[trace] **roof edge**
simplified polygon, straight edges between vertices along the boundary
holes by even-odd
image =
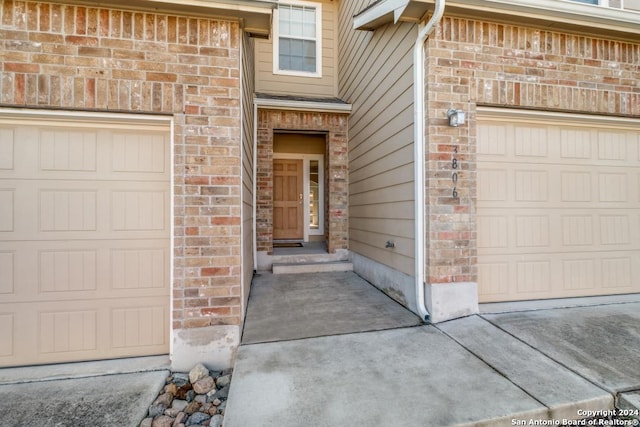
[[[533,18],[555,23],[559,26],[564,24],[584,27],[599,28],[621,33],[640,34],[640,12],[631,10],[592,5],[570,0],[447,0],[447,9],[452,9],[458,11],[475,11],[506,16],[516,16],[529,19]],[[354,29],[371,31],[383,25],[400,21],[417,22],[421,20],[420,13],[428,11],[435,2],[431,0],[380,0],[354,16],[353,21]],[[399,8],[404,8],[400,17],[393,16]]]
[[[330,102],[322,100],[315,101],[311,100],[301,100],[274,98],[256,96],[254,99],[254,104],[259,108],[264,108],[280,110],[290,110],[316,112],[342,113],[349,114],[352,110],[352,104],[344,103]]]

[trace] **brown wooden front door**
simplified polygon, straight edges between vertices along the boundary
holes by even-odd
[[[291,159],[274,159],[273,168],[274,185],[273,212],[273,240],[292,239],[298,239],[302,240],[304,237],[303,222],[303,161]]]

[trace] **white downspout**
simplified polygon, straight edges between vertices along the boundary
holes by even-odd
[[[425,190],[424,151],[425,138],[424,134],[425,128],[424,108],[425,98],[424,93],[425,85],[424,70],[425,66],[424,43],[433,30],[435,23],[439,22],[443,15],[445,6],[445,0],[435,0],[434,12],[430,19],[425,26],[419,29],[418,36],[414,48],[414,169],[415,213],[415,283],[418,314],[425,321],[429,321],[429,313],[425,305],[425,273],[424,269],[425,261]]]
[[[254,99],[253,118],[253,186],[252,191],[253,201],[252,199],[253,207],[252,205],[253,213],[252,217],[253,225],[253,268],[255,272],[258,268],[257,243],[257,201],[257,158],[258,160],[257,151],[258,143],[257,139],[258,117],[258,106]]]

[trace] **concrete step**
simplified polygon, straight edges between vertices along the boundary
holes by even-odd
[[[287,263],[273,264],[272,270],[273,274],[289,274],[312,273],[330,272],[353,271],[353,263],[346,261],[337,261],[335,262],[326,262],[304,263]]]
[[[305,264],[324,263],[346,261],[349,259],[349,254],[347,250],[336,250],[336,253],[305,253],[299,254],[277,255],[272,255],[272,264]]]

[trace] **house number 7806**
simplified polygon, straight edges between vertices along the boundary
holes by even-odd
[[[453,170],[451,178],[453,183],[452,197],[454,198],[458,198],[457,186],[458,178],[458,171],[457,173],[458,165],[458,161],[456,155],[458,152],[458,147],[456,146],[453,151],[454,151],[452,155],[451,166]]]

